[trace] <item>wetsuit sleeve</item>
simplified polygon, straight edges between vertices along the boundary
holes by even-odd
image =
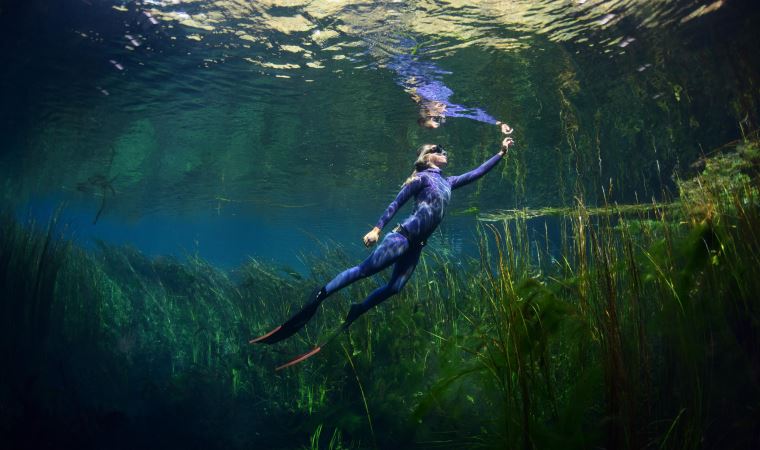
[[[489,124],[496,125],[497,121],[494,117],[491,116],[483,110],[479,108],[471,109],[467,109],[458,105],[451,105],[447,107],[446,116],[451,117],[466,118]]]
[[[497,153],[477,168],[461,175],[448,177],[448,181],[453,189],[463,186],[472,182],[483,176],[495,166],[502,158],[501,153]]]
[[[422,179],[418,175],[414,180],[405,185],[394,200],[390,204],[384,213],[377,222],[376,227],[382,229],[393,216],[394,216],[398,209],[402,207],[408,199],[415,195],[422,188]]]

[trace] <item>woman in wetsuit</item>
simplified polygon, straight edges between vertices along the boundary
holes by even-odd
[[[363,237],[366,246],[370,247],[378,241],[381,230],[405,202],[414,196],[415,202],[412,214],[390,232],[364,262],[340,273],[331,281],[311,294],[306,305],[290,319],[270,332],[251,341],[251,343],[275,343],[292,335],[304,326],[315,313],[319,305],[329,296],[353,282],[372,275],[395,263],[391,278],[387,284],[376,289],[361,303],[352,304],[342,328],[346,328],[363,313],[400,291],[412,275],[426,242],[443,218],[451,196],[451,191],[477,180],[493,168],[506,154],[513,143],[511,136],[503,139],[500,151],[476,169],[461,175],[444,177],[440,170],[448,164],[447,153],[441,145],[429,144],[423,145],[418,149],[414,172],[404,184],[396,198],[388,207],[373,229]],[[500,124],[503,134],[511,134],[512,130],[507,124]]]

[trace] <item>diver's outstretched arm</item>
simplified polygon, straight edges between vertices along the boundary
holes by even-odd
[[[476,169],[461,175],[448,177],[448,180],[454,190],[455,189],[464,186],[480,178],[490,171],[508,152],[509,148],[514,144],[514,140],[510,137],[506,137],[502,142],[502,146],[499,152],[493,156]]]
[[[500,151],[490,158],[480,166],[477,168],[462,175],[447,177],[452,189],[456,189],[466,185],[480,178],[490,171],[503,157],[503,153]]]
[[[373,229],[363,237],[364,246],[370,247],[375,244],[378,240],[382,229],[387,223],[404,204],[421,189],[422,183],[419,178],[416,178],[410,182],[405,184],[394,200],[390,204]]]
[[[394,216],[398,209],[404,205],[408,199],[415,195],[422,187],[422,181],[418,178],[415,179],[404,185],[396,197],[389,205],[384,213],[377,222],[376,227],[382,229],[387,223]]]

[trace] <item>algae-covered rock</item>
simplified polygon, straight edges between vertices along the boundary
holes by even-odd
[[[691,166],[702,170],[695,176],[686,180],[676,180],[682,205],[687,216],[692,220],[700,221],[713,219],[719,211],[729,211],[738,203],[740,204],[752,198],[757,198],[757,177],[760,158],[757,141],[744,141],[737,145],[735,151],[728,153],[724,153],[698,160]]]

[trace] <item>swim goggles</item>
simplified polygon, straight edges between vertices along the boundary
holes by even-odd
[[[436,144],[427,151],[428,154],[434,153],[441,154],[445,156],[447,153],[444,147],[441,145]]]

